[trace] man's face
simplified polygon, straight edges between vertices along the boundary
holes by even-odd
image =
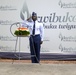
[[[32,20],[35,21],[37,20],[37,16],[32,16]]]

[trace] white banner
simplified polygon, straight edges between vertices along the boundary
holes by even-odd
[[[64,53],[64,54],[68,53],[73,54],[71,53],[76,53],[76,0],[0,0],[0,52],[14,52],[15,50],[15,46],[17,37],[15,37],[11,34],[10,30],[10,26],[14,23],[19,22],[23,22],[23,20],[26,20],[30,15],[33,11],[37,13],[38,17],[38,21],[43,23],[44,27],[44,42],[41,47],[41,53]],[[29,37],[21,37],[20,50],[20,52],[24,52],[28,53],[30,52],[29,45]],[[12,28],[12,33],[17,27],[15,23]],[[17,48],[17,53],[19,50],[19,39],[18,37]]]

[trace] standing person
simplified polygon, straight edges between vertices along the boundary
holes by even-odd
[[[38,22],[37,19],[37,15],[34,11],[32,14],[31,21],[30,23],[29,20],[31,18],[27,19],[27,23],[25,20],[25,23],[31,27],[29,27],[30,33],[30,38],[29,39],[30,47],[31,59],[32,63],[39,63],[40,61],[40,47],[43,42],[44,29],[43,24]]]

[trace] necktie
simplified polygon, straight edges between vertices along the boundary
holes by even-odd
[[[35,35],[35,20],[34,22],[32,34]]]

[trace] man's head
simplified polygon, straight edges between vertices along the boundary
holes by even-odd
[[[35,21],[37,20],[37,14],[34,12],[32,12],[32,20]]]

